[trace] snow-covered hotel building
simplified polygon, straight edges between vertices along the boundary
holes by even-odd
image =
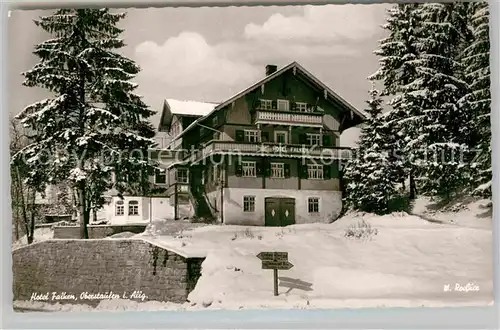
[[[278,70],[275,65],[268,65],[262,79],[239,93],[218,104],[169,100],[164,102],[158,125],[159,134],[168,134],[169,143],[157,154],[167,173],[158,173],[152,180],[156,185],[165,185],[166,191],[162,196],[148,197],[127,197],[122,202],[113,197],[113,211],[112,222],[123,221],[132,223],[134,218],[143,221],[162,218],[211,217],[224,224],[274,226],[314,222],[330,222],[340,215],[342,204],[340,170],[341,162],[350,156],[350,149],[340,147],[339,139],[341,132],[359,124],[365,119],[364,114],[356,109],[295,61]]]

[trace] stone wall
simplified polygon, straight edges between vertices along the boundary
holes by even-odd
[[[95,239],[104,238],[115,234],[124,232],[141,233],[146,229],[147,224],[143,224],[139,225],[125,225],[121,226],[107,225],[89,225],[88,227],[89,239]],[[54,226],[54,238],[59,239],[76,239],[80,238],[80,228],[77,224],[76,226]]]
[[[33,298],[54,303],[73,303],[97,305],[101,299],[93,299],[92,295],[108,295],[100,298],[125,298],[139,300],[167,301],[181,303],[186,301],[189,293],[193,290],[199,278],[203,257],[190,257],[176,253],[140,239],[111,239],[107,240],[50,240],[30,245],[13,251],[13,288],[14,300],[29,300]],[[60,296],[65,295],[64,299],[58,300],[53,294],[54,292]]]

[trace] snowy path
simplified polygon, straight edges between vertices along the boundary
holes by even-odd
[[[449,214],[438,214],[443,223],[429,222],[419,216],[397,213],[384,216],[365,214],[350,214],[331,224],[295,225],[283,228],[232,226],[200,226],[196,228],[184,228],[174,234],[170,229],[163,231],[159,229],[137,235],[163,246],[190,254],[207,256],[202,268],[202,275],[186,304],[176,304],[159,302],[103,301],[96,310],[188,310],[211,309],[313,308],[404,307],[483,306],[493,302],[493,236],[487,218],[475,218],[474,214],[483,214],[484,210],[478,209]],[[287,251],[294,268],[279,272],[279,297],[273,297],[272,271],[261,269],[261,261],[255,256],[262,251]],[[344,237],[345,229],[364,219],[378,233],[369,239],[357,240]],[[92,310],[89,306],[43,306],[25,302],[18,302],[19,307]],[[449,219],[460,219],[450,224]]]

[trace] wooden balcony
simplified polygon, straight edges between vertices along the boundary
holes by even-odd
[[[284,125],[298,126],[319,127],[323,127],[323,113],[319,112],[310,113],[294,112],[285,111],[263,110],[257,110],[255,116],[255,124],[261,124]]]
[[[196,163],[213,155],[224,154],[263,157],[261,156],[288,158],[325,159],[350,159],[351,155],[351,149],[349,148],[300,145],[281,144],[269,143],[245,143],[230,141],[212,141],[202,148],[194,152],[191,156],[191,162]]]

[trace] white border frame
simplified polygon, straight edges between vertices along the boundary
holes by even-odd
[[[12,312],[11,224],[10,198],[1,198],[3,246],[1,254],[3,297],[2,329],[49,329],[88,328],[114,329],[135,328],[179,328],[202,329],[212,328],[223,329],[328,329],[336,328],[421,329],[499,329],[499,305],[482,308],[445,308],[393,309],[395,308],[344,310],[288,310],[236,311],[171,312],[106,313],[92,313],[90,318],[87,313],[16,313]],[[79,6],[134,7],[138,8],[157,7],[241,6],[276,5],[290,5],[346,3],[346,1],[308,0],[273,0],[269,1],[241,0],[232,1],[228,0],[187,0],[179,1],[159,0],[106,2],[94,0],[83,1],[52,1],[40,2],[19,0],[10,8],[27,9],[50,9]],[[491,117],[492,129],[493,203],[500,206],[499,190],[500,186],[500,138],[499,133],[500,119],[499,108],[500,104],[499,95],[499,15],[500,2],[490,0],[490,16],[492,113]],[[0,2],[0,9],[2,41],[1,61],[2,65],[1,95],[2,109],[7,109],[8,86],[7,81],[7,42],[6,38],[8,3]],[[8,163],[9,155],[8,111],[3,110],[4,119],[0,120],[1,132],[4,136],[0,141],[0,149],[3,158],[1,187],[3,191],[3,196],[10,196],[10,176]],[[493,214],[494,228],[494,277],[497,281],[494,286],[495,300],[499,297],[500,287],[497,282],[500,277],[498,266],[499,260],[499,213],[495,210]],[[351,3],[377,3],[374,1],[355,1]]]

